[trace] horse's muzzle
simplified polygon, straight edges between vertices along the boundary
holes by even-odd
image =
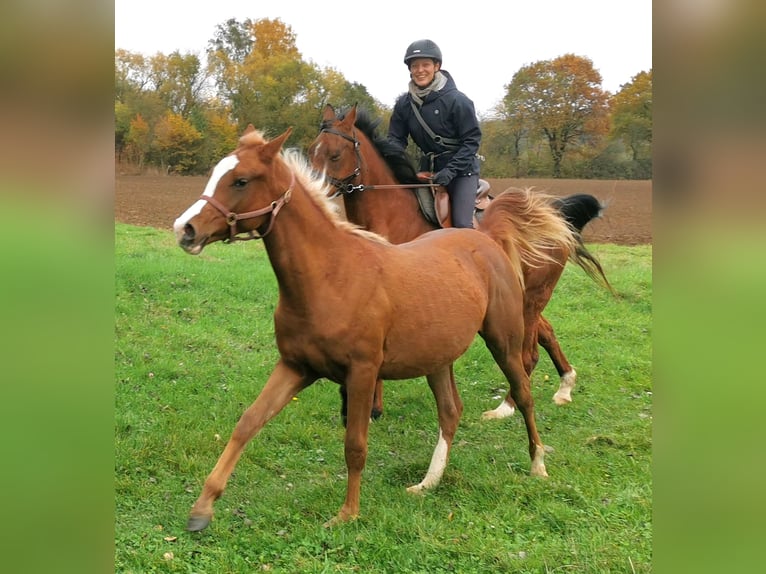
[[[174,225],[174,230],[178,244],[183,250],[192,255],[196,255],[201,252],[205,244],[204,238],[201,239],[197,237],[197,234],[192,224],[188,223],[180,225],[178,224]]]

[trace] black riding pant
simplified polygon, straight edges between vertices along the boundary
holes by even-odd
[[[464,176],[458,176],[453,179],[447,187],[447,189],[450,199],[451,214],[453,227],[473,228],[473,218],[475,206],[475,200],[479,183],[479,174],[472,174]]]

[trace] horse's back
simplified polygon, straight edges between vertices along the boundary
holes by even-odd
[[[484,233],[472,229],[448,228],[426,233],[406,243],[395,246],[396,253],[395,257],[407,266],[416,265],[422,266],[422,270],[432,273],[452,273],[443,277],[450,277],[453,282],[477,280],[483,284],[498,279],[514,278],[514,274],[508,257],[497,242]],[[406,253],[405,257],[399,256]]]

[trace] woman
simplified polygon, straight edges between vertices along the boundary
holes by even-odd
[[[432,183],[446,186],[450,198],[452,222],[454,227],[473,227],[473,212],[479,180],[479,163],[478,152],[481,141],[481,133],[473,102],[463,93],[458,90],[454,81],[448,72],[441,69],[442,54],[437,44],[429,39],[414,41],[406,50],[404,61],[409,70],[411,79],[408,92],[399,96],[395,103],[388,134],[390,140],[405,150],[410,136],[423,154],[420,169],[433,173]]]

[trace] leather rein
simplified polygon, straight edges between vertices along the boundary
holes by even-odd
[[[205,200],[218,210],[225,218],[230,230],[230,237],[223,242],[228,243],[232,243],[236,241],[243,241],[255,239],[262,239],[271,232],[275,219],[282,207],[290,201],[292,192],[295,182],[295,174],[291,171],[291,181],[287,190],[276,200],[266,207],[257,210],[241,213],[235,213],[229,210],[219,201],[211,196],[201,195],[199,199]],[[236,230],[237,222],[257,217],[271,212],[267,229],[262,234],[256,230],[250,230],[246,236],[238,236]]]
[[[357,191],[361,191],[377,189],[416,189],[424,187],[436,188],[436,184],[423,183],[413,184],[385,184],[377,185],[353,184],[352,181],[361,175],[362,158],[359,150],[360,146],[360,142],[355,138],[355,130],[353,130],[351,136],[333,128],[321,128],[320,133],[329,133],[340,137],[352,143],[356,159],[356,165],[354,169],[348,176],[339,179],[331,176],[325,175],[325,179],[331,183],[337,191],[327,197],[333,199],[343,194],[350,194]]]

